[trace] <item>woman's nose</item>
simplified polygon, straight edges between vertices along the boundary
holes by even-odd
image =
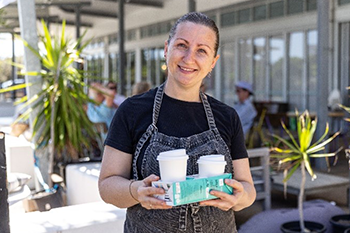
[[[194,60],[194,51],[190,49],[187,49],[184,55],[183,60],[187,63],[193,62]]]

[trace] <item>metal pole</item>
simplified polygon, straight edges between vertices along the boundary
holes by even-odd
[[[317,24],[318,32],[317,57],[317,110],[318,126],[316,132],[316,139],[320,138],[324,132],[328,116],[327,102],[328,94],[328,81],[329,47],[329,0],[318,0],[318,20]],[[316,159],[316,166],[321,169],[326,169],[326,164],[324,160],[320,159]]]
[[[118,88],[119,88],[118,92],[119,92],[123,95],[125,95],[125,60],[124,41],[124,32],[125,34],[124,27],[124,0],[119,0],[119,47],[119,65],[118,69],[119,71],[119,79]]]
[[[77,41],[80,36],[80,29],[81,25],[80,14],[81,7],[82,6],[78,5],[75,10],[76,10],[76,40],[77,38]],[[80,45],[77,46],[80,47]]]
[[[12,61],[14,64],[15,60],[15,40],[14,33],[12,33]],[[15,71],[16,67],[14,66],[12,66],[12,80],[14,85],[15,83],[15,79],[16,79],[15,75],[16,75]],[[13,91],[12,94],[12,99],[15,100],[16,96],[16,91]]]
[[[188,0],[188,4],[189,12],[195,12],[196,10],[196,4],[195,0]]]
[[[8,192],[6,184],[7,177],[6,166],[5,143],[4,144],[5,139],[5,134],[2,132],[0,132],[0,228],[2,233],[10,233],[9,218],[9,213],[8,196]]]

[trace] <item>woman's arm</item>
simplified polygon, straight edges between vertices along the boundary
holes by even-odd
[[[234,179],[226,179],[225,183],[233,188],[233,194],[231,195],[220,191],[212,190],[210,193],[220,198],[219,199],[204,201],[200,203],[202,205],[215,206],[223,210],[228,210],[232,208],[233,210],[238,211],[243,209],[251,205],[255,200],[256,196],[256,192],[250,170],[249,162],[248,158],[233,160],[233,164],[234,174],[235,174]]]
[[[164,209],[171,208],[171,206],[167,206],[164,201],[158,199],[153,197],[154,194],[163,194],[164,190],[160,188],[151,187],[151,182],[159,180],[159,177],[152,175],[141,181],[131,181],[130,176],[132,164],[132,155],[113,148],[109,146],[105,146],[104,151],[98,185],[101,198],[106,202],[114,205],[120,208],[127,208],[139,203],[144,207],[148,209],[154,209],[159,208]]]

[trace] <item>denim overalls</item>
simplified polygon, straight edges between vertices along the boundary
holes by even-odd
[[[198,166],[196,162],[200,156],[211,154],[224,154],[227,165],[224,172],[233,172],[231,155],[227,146],[216,127],[212,112],[206,96],[201,92],[200,95],[205,111],[209,126],[209,130],[192,136],[179,138],[165,135],[159,132],[156,125],[161,107],[162,99],[164,91],[164,83],[158,89],[155,98],[153,110],[153,122],[147,129],[140,139],[137,145],[133,160],[133,178],[138,180],[138,173],[136,164],[141,150],[146,141],[151,140],[145,151],[141,167],[141,172],[143,177],[147,177],[151,174],[155,174],[159,176],[159,167],[156,158],[160,152],[174,149],[185,148],[189,157],[187,167],[187,175],[198,174]],[[218,208],[209,206],[200,206],[196,203],[185,205],[175,206],[171,209],[164,210],[158,209],[147,210],[138,204],[127,209],[126,221],[124,227],[125,233],[173,233],[178,232],[213,233],[233,233],[237,232],[233,210],[223,211]]]

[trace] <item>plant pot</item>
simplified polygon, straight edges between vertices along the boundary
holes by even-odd
[[[283,233],[300,233],[301,231],[300,226],[300,222],[298,221],[293,221],[291,222],[287,222],[281,225],[281,228],[280,228]],[[308,221],[304,221],[305,225],[305,228],[309,230],[311,232],[319,233],[323,233],[326,231],[326,227],[322,224],[316,222]]]
[[[24,205],[26,212],[38,211],[42,212],[43,211],[47,211],[53,208],[61,207],[64,206],[62,195],[60,190],[54,190],[54,189],[49,192],[41,191],[37,192],[34,194],[29,198],[25,200]]]
[[[333,216],[330,220],[330,222],[333,228],[333,232],[336,233],[343,233],[346,229],[350,228],[350,214],[346,214],[342,215],[337,215]],[[349,230],[348,232],[350,232]]]

